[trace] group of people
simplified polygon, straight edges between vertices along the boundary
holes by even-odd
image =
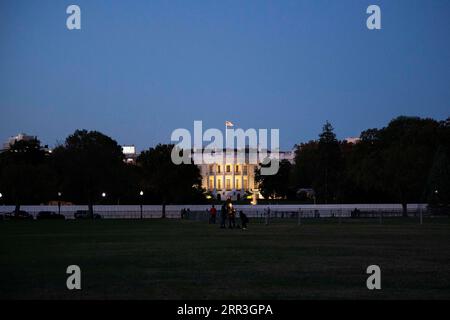
[[[228,224],[228,229],[241,228],[242,230],[246,230],[248,226],[249,220],[246,214],[242,210],[238,211],[240,224],[236,224],[236,210],[233,206],[230,198],[229,197],[225,203],[222,206],[219,213],[215,206],[216,205],[212,205],[208,211],[209,215],[209,224],[216,224],[216,219],[218,214],[220,217],[220,228],[227,228],[227,222]],[[191,219],[191,212],[189,208],[183,208],[180,213],[181,219]],[[198,212],[193,212],[196,214],[193,219],[196,219]]]
[[[184,208],[181,211],[180,216],[181,214],[181,219],[189,219],[190,214],[191,212],[189,208],[188,209]]]
[[[236,209],[232,206],[231,199],[228,199],[222,206],[220,212],[220,228],[224,229],[228,220],[228,229],[239,228],[243,228],[241,229],[246,231],[249,220],[248,218],[242,210],[239,211],[239,219],[242,226],[238,224],[236,227]],[[210,215],[209,222],[211,224],[215,224],[216,222],[217,210],[213,204],[209,211]]]

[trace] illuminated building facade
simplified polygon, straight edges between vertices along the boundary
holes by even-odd
[[[133,164],[136,162],[137,155],[136,148],[134,145],[125,145],[123,146],[122,147],[122,152],[124,155],[124,160],[126,163]]]
[[[211,196],[219,200],[225,200],[229,198],[233,200],[239,200],[249,198],[255,201],[261,197],[255,178],[255,170],[259,165],[249,161],[248,150],[245,152],[245,161],[239,161],[236,149],[235,151],[227,154],[232,156],[225,156],[225,152],[219,153],[215,155],[216,161],[212,164],[200,164],[199,166],[202,177],[202,187],[209,192]],[[294,157],[294,152],[280,152],[280,160],[284,159],[292,162]]]

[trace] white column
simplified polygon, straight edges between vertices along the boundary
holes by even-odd
[[[226,153],[225,151],[223,155],[222,170],[222,190],[225,190],[226,192]]]
[[[231,188],[234,193],[235,189],[235,162],[233,157],[233,161],[231,165],[232,167],[232,181]]]
[[[245,161],[241,166],[241,172],[240,170],[241,174],[241,191],[244,190],[244,183],[243,185],[244,177],[244,169],[243,171],[245,163]]]
[[[214,181],[213,184],[214,182],[214,192],[218,192],[217,191],[216,187],[217,189],[216,178],[217,164],[213,164]]]

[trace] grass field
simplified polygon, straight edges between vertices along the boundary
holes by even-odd
[[[220,230],[217,225],[208,225],[202,222],[171,220],[34,221],[0,221],[0,299],[270,299],[348,299],[450,299],[450,218],[426,220],[423,226],[413,219],[385,221],[382,226],[374,221],[345,221],[339,224],[335,221],[307,222],[300,226],[293,222],[280,222],[267,225],[253,221],[248,230]],[[382,291],[369,291],[366,287],[366,267],[372,264],[380,265],[382,272]],[[82,291],[66,290],[66,267],[72,264],[80,265],[82,272]]]

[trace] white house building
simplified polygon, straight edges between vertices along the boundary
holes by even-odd
[[[202,178],[202,187],[210,192],[211,196],[219,200],[224,200],[230,198],[233,200],[239,200],[245,198],[250,198],[254,201],[262,197],[259,192],[258,186],[255,180],[255,170],[259,165],[250,160],[248,149],[242,154],[245,154],[244,160],[239,158],[237,150],[219,151],[215,153],[215,161],[211,164],[198,164]],[[281,151],[279,154],[279,160],[287,160],[292,163],[294,159],[294,151]],[[194,160],[195,162],[195,153]]]

